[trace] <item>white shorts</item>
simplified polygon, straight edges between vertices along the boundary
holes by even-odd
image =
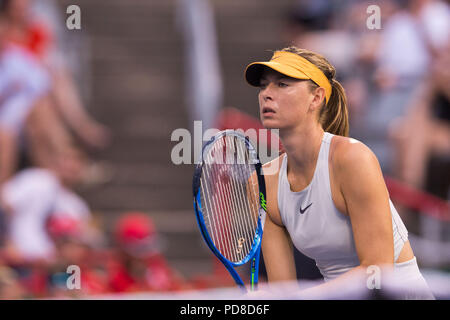
[[[393,292],[395,296],[401,299],[405,299],[434,300],[435,298],[428,285],[422,275],[418,267],[416,256],[414,258],[408,261],[394,264],[394,268],[393,277],[386,284],[389,290]]]

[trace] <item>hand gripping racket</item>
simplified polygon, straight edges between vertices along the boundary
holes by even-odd
[[[266,193],[262,167],[256,150],[246,136],[233,130],[226,130],[220,132],[204,145],[202,152],[202,162],[195,167],[193,182],[194,208],[201,233],[208,246],[217,257],[225,266],[235,281],[237,285],[246,290],[244,283],[235,268],[251,261],[251,275],[250,286],[251,290],[255,290],[257,286],[261,243],[266,212]]]

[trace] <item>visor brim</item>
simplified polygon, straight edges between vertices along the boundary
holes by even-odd
[[[267,62],[255,62],[248,65],[245,71],[245,78],[247,82],[251,85],[256,87],[260,86],[260,81],[264,71],[268,68],[278,72],[286,76],[297,79],[311,79],[306,74],[290,66],[273,61]]]

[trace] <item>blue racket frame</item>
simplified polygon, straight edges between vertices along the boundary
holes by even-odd
[[[206,143],[202,149],[202,162],[196,166],[193,181],[194,208],[196,215],[197,221],[202,237],[210,249],[214,254],[224,265],[238,286],[245,290],[247,290],[243,281],[237,272],[234,268],[245,264],[251,260],[251,290],[257,289],[261,246],[266,207],[266,191],[265,182],[262,170],[262,166],[255,148],[254,148],[249,139],[240,133],[233,130],[225,130],[219,132]],[[225,135],[234,135],[244,140],[250,153],[253,153],[256,160],[255,167],[258,180],[259,190],[259,210],[257,226],[251,249],[248,255],[238,262],[233,262],[224,257],[215,246],[207,230],[205,222],[203,218],[201,197],[200,192],[200,183],[203,165],[203,156],[207,148],[215,141]]]

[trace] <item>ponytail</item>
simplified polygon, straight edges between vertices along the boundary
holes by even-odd
[[[347,136],[349,135],[349,125],[347,104],[347,100],[344,88],[342,86],[337,80],[331,78],[332,91],[329,102],[323,106],[320,112],[319,120],[325,132],[329,132],[336,135]]]
[[[284,51],[294,53],[306,59],[320,69],[324,74],[326,76],[332,87],[332,92],[329,100],[326,104],[324,103],[319,114],[319,121],[325,131],[336,135],[347,136],[349,135],[349,126],[347,102],[345,91],[341,84],[335,79],[336,71],[334,67],[321,55],[305,49],[301,49],[293,46],[282,49],[281,51]],[[312,81],[311,80],[312,88],[319,86]]]

